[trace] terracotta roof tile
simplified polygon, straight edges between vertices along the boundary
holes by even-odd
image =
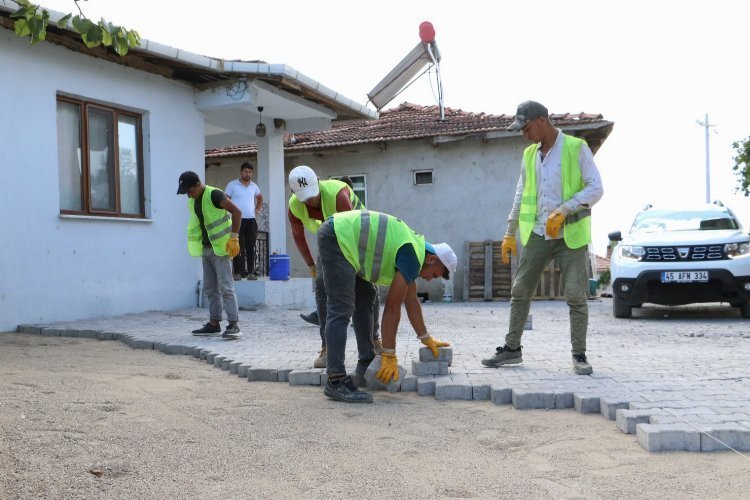
[[[286,135],[284,139],[284,147],[286,151],[310,151],[334,148],[350,145],[441,136],[460,136],[500,131],[504,132],[513,120],[514,116],[467,112],[460,109],[445,108],[445,120],[440,121],[439,106],[425,106],[409,103],[403,103],[396,108],[382,111],[378,119],[341,122],[334,123],[329,130]],[[601,114],[590,114],[584,113],[566,114],[551,114],[552,123],[559,127],[582,124],[608,124]],[[256,144],[246,144],[223,148],[206,150],[206,158],[231,157],[253,155],[257,152]]]

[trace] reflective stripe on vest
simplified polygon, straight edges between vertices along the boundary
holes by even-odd
[[[309,216],[307,206],[302,202],[293,194],[289,199],[288,204],[289,208],[293,215],[297,217],[310,232],[316,233],[324,221],[336,212],[336,197],[341,190],[346,186],[353,209],[364,209],[364,206],[350,187],[345,183],[338,180],[332,179],[319,181],[319,186],[321,197],[321,209],[323,216],[323,220],[314,219]]]
[[[538,154],[539,144],[533,144],[524,151],[524,164],[526,176],[521,203],[519,218],[519,228],[522,244],[526,245],[536,222],[537,208],[536,165]],[[564,134],[561,155],[561,177],[563,201],[567,201],[584,188],[579,162],[580,147],[585,143],[582,139]],[[564,223],[563,236],[566,245],[571,249],[579,248],[591,242],[591,209],[587,208],[567,216]]]
[[[395,262],[397,251],[405,244],[412,244],[421,269],[425,256],[425,245],[423,236],[414,232],[402,221],[392,216],[378,212],[353,210],[334,214],[334,230],[341,250],[346,259],[356,269],[358,277],[371,282],[390,286],[396,271]]]
[[[211,194],[216,188],[210,186],[206,186],[201,200],[201,204],[203,215],[203,223],[213,250],[217,256],[223,256],[227,255],[226,248],[226,244],[230,237],[232,222],[230,214],[224,209],[215,207],[211,199]],[[190,255],[198,257],[202,255],[203,250],[202,233],[200,225],[200,221],[195,213],[195,200],[189,197],[188,204],[190,213],[190,217],[187,228],[188,248]]]

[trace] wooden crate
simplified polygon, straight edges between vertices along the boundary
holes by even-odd
[[[468,301],[477,301],[508,300],[510,296],[510,291],[515,270],[516,258],[511,256],[511,264],[503,264],[501,254],[501,241],[486,240],[482,242],[465,242],[464,255],[464,299]]]

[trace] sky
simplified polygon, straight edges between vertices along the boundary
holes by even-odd
[[[356,101],[366,104],[368,92],[419,42],[418,24],[429,20],[435,27],[446,106],[470,112],[513,115],[519,102],[530,99],[544,103],[552,113],[597,113],[614,123],[614,130],[595,157],[606,192],[593,211],[593,241],[596,253],[604,254],[609,231],[628,229],[636,213],[647,204],[673,206],[706,202],[706,129],[695,121],[709,118],[710,199],[719,199],[735,211],[747,232],[750,228],[750,199],[735,191],[739,184],[734,171],[732,142],[750,137],[750,101],[745,66],[748,48],[746,23],[750,16],[750,2],[643,0],[574,2],[568,1],[462,1],[440,2],[400,0],[326,2],[189,0],[88,0],[79,2],[86,15],[138,30],[142,37],[203,55],[226,59],[259,60],[289,66]],[[423,75],[385,108],[407,101],[423,105],[437,104],[434,80]],[[41,0],[40,5],[62,12],[76,12],[74,0]],[[497,214],[499,239],[505,231],[506,214]],[[506,186],[510,197],[515,184]]]

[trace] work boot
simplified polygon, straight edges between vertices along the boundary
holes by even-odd
[[[311,313],[307,314],[301,314],[299,315],[303,320],[307,322],[315,325],[319,325],[319,319],[317,311],[312,311]]]
[[[314,368],[326,368],[327,366],[327,351],[326,347],[323,347],[319,353],[318,357],[314,360]]]
[[[580,375],[590,375],[593,371],[592,366],[588,362],[585,354],[573,354],[572,358],[573,362],[573,367],[575,374]]]
[[[484,366],[491,367],[498,367],[504,365],[522,363],[522,346],[514,350],[511,349],[506,345],[499,347],[497,347],[496,352],[492,357],[482,360],[481,362]]]
[[[214,325],[208,321],[203,327],[192,331],[192,334],[196,336],[217,336],[221,333],[221,329],[220,325]]]
[[[354,383],[351,376],[346,376],[334,380],[328,379],[324,388],[324,394],[328,397],[337,401],[352,403],[373,403],[373,398],[368,392],[360,391]]]

